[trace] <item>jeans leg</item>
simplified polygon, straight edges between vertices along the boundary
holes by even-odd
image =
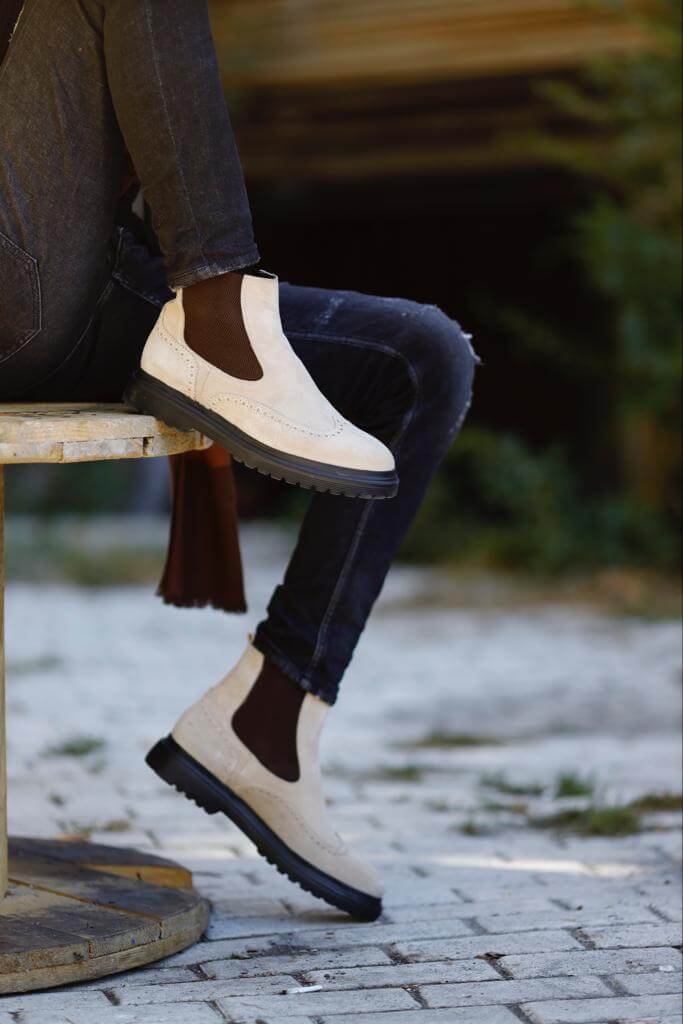
[[[416,514],[434,474],[464,420],[470,402],[476,355],[457,324],[438,310],[408,302],[284,286],[282,292],[283,321],[292,343],[323,391],[345,415],[381,438],[395,453],[400,480],[399,496],[389,501],[362,501],[317,494],[311,503],[283,584],[277,588],[269,605],[267,620],[258,626],[255,645],[304,688],[332,704],[336,700],[340,682],[399,547]]]
[[[108,79],[118,119],[149,205],[172,287],[184,287],[204,279],[254,264],[259,258],[242,169],[222,89],[206,0],[110,0],[105,6],[104,39]]]

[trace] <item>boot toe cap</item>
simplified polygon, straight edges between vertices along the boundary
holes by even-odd
[[[346,854],[342,863],[338,867],[337,875],[340,881],[369,896],[379,899],[384,895],[384,886],[379,874],[373,865],[352,854]]]
[[[381,473],[391,473],[395,471],[396,467],[394,456],[388,447],[375,437],[363,431],[349,423],[335,441],[335,454],[338,464],[347,466],[348,468]]]

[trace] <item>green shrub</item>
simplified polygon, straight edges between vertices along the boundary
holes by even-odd
[[[460,563],[472,563],[544,573],[622,564],[653,565],[667,569],[678,558],[678,535],[665,513],[638,503],[636,499],[623,493],[593,496],[585,493],[577,470],[560,447],[536,453],[518,437],[477,429],[466,430],[449,454],[431,490],[402,552],[407,560]]]

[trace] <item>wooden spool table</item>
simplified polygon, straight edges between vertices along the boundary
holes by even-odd
[[[7,838],[4,673],[4,571],[3,548],[4,465],[15,463],[67,463],[166,456],[207,447],[208,443],[200,434],[176,432],[152,418],[131,412],[124,406],[80,405],[0,405],[0,994],[29,991],[112,974],[161,959],[196,942],[208,923],[208,904],[193,890],[191,873],[178,864],[131,850],[70,841]]]

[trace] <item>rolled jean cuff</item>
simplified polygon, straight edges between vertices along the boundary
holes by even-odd
[[[243,270],[254,265],[260,261],[259,249],[255,246],[243,254],[217,259],[208,263],[204,262],[193,268],[185,270],[181,273],[175,274],[169,271],[168,280],[170,287],[175,290],[186,288],[203,281],[231,272]]]
[[[321,688],[312,680],[305,677],[305,672],[301,670],[279,649],[270,640],[265,629],[259,626],[252,645],[289,678],[299,685],[304,692],[312,694],[331,706],[335,704],[338,696],[338,687],[331,690]]]

